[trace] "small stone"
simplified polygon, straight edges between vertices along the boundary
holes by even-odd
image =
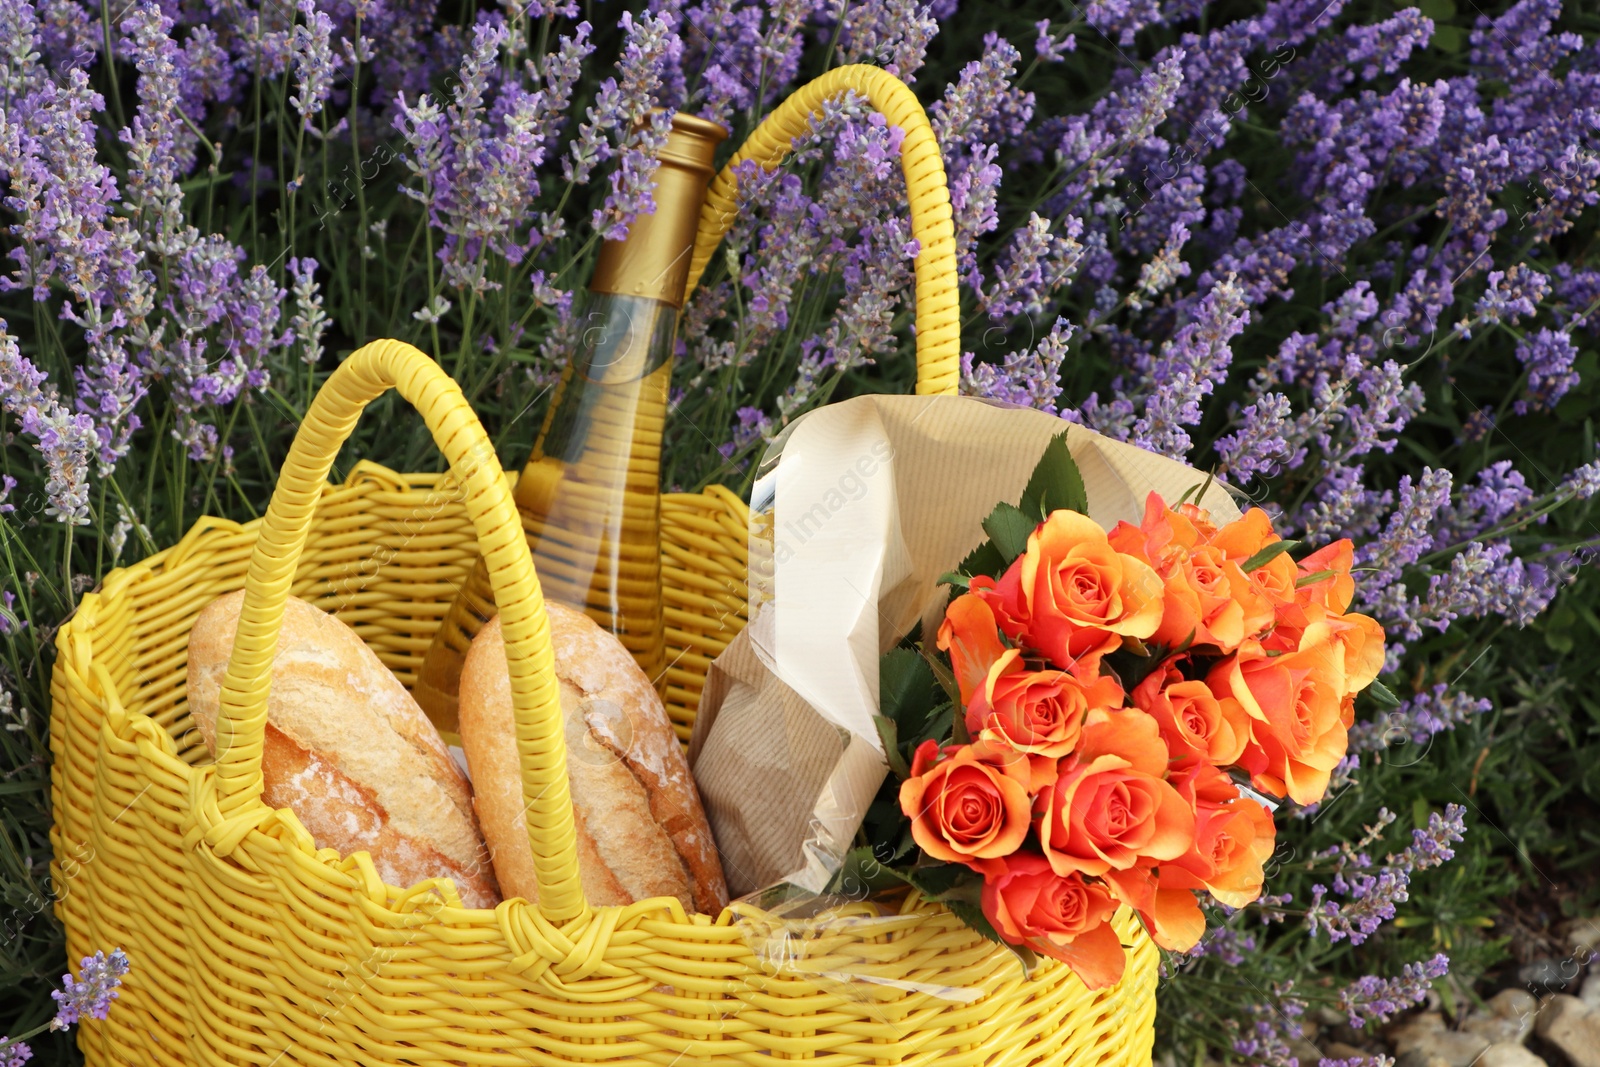
[[[1547,1067],[1545,1060],[1531,1052],[1519,1043],[1500,1042],[1490,1045],[1482,1054],[1474,1067]]]
[[[1531,1019],[1537,1015],[1539,1006],[1537,998],[1525,990],[1517,988],[1507,988],[1496,994],[1486,1002],[1486,1006],[1493,1015],[1503,1018],[1525,1018]]]
[[[1336,1041],[1323,1046],[1322,1053],[1325,1058],[1335,1060],[1345,1060],[1363,1057],[1371,1058],[1373,1053],[1365,1049],[1354,1046],[1341,1041]]]
[[[1419,1029],[1393,1033],[1391,1039],[1396,1053],[1409,1059],[1425,1063],[1435,1058],[1443,1060],[1447,1067],[1470,1067],[1476,1059],[1492,1042],[1487,1038],[1473,1033],[1440,1029]]]
[[[1537,1008],[1536,1004],[1534,1011],[1524,1016],[1473,1016],[1463,1022],[1462,1027],[1464,1031],[1478,1035],[1493,1043],[1522,1043],[1533,1030]]]
[[[1399,1056],[1396,1062],[1396,1067],[1453,1067],[1450,1061],[1442,1056],[1424,1052],[1420,1050],[1414,1050]]]
[[[1546,1003],[1537,1020],[1536,1029],[1538,1035],[1566,1055],[1574,1067],[1600,1067],[1600,1014],[1592,1010],[1579,998],[1557,994]]]
[[[1414,1035],[1420,1035],[1427,1032],[1445,1030],[1443,1015],[1437,1012],[1425,1011],[1410,1016],[1393,1025],[1389,1032],[1389,1040],[1397,1049]]]
[[[1543,957],[1529,962],[1518,969],[1517,976],[1519,984],[1525,988],[1538,990],[1542,993],[1554,993],[1567,990],[1575,977],[1576,973],[1572,960]]]
[[[1570,947],[1588,955],[1600,950],[1600,915],[1586,918],[1576,918],[1561,925],[1561,933]]]
[[[1586,978],[1579,997],[1586,1005],[1592,1009],[1600,1010],[1600,971],[1595,971]]]

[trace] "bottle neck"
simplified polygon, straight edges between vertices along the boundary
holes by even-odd
[[[726,135],[721,125],[682,114],[676,115],[654,177],[654,214],[636,216],[624,240],[603,243],[589,288],[592,292],[644,297],[681,309],[705,189],[713,173],[716,146]]]

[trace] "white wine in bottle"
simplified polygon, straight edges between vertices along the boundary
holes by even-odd
[[[666,683],[660,565],[660,458],[676,332],[699,215],[723,128],[707,120],[677,115],[655,174],[655,213],[636,218],[624,240],[604,242],[585,299],[579,345],[563,372],[537,443],[518,480],[515,499],[545,597],[582,610],[617,636],[661,691]],[[413,695],[443,734],[456,735],[460,671],[469,642],[495,611],[486,561],[480,558],[457,594],[419,669]]]

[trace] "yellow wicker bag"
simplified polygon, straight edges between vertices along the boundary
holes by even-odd
[[[245,525],[204,517],[172,548],[110,575],[60,631],[52,689],[53,873],[72,957],[121,945],[133,967],[107,1021],[82,1028],[80,1042],[91,1064],[500,1064],[730,1067],[796,1059],[825,1067],[886,1064],[1146,1065],[1152,1042],[1156,950],[1126,915],[1116,925],[1131,950],[1123,983],[1092,994],[1062,966],[1045,963],[1028,978],[1010,953],[982,939],[942,908],[909,896],[889,907],[889,921],[855,922],[875,905],[852,904],[809,923],[798,966],[759,953],[738,905],[718,916],[688,915],[674,898],[595,909],[580,890],[560,722],[543,601],[507,483],[484,432],[454,382],[418,351],[394,341],[360,349],[333,374],[306,415],[265,518]],[[318,850],[293,813],[262,804],[260,762],[270,661],[286,596],[301,596],[348,621],[408,685],[458,582],[479,551],[487,557],[506,635],[540,905],[511,899],[493,910],[464,909],[449,880],[386,887],[367,855]],[[762,126],[742,155],[772,166],[823,98],[854,86],[907,132],[904,163],[923,255],[918,266],[919,391],[950,391],[957,339],[949,209],[936,148],[915,97],[880,70],[845,68],[806,88]],[[675,714],[690,722],[706,665],[743,624],[745,508],[730,492],[715,489],[663,498],[663,556]],[[420,412],[451,465],[451,475],[400,474],[363,461],[340,486],[325,482],[333,460],[366,404],[393,386]],[[197,612],[215,596],[244,587],[247,596],[224,691],[215,763],[191,727],[184,696],[187,633]],[[694,266],[696,279],[732,213],[731,165],[713,189]],[[845,966],[872,980],[845,983],[828,976]]]

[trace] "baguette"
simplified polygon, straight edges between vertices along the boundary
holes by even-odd
[[[403,686],[349,626],[293,596],[287,602],[272,671],[262,761],[264,803],[292,810],[317,844],[346,855],[365,850],[386,883],[404,888],[430,877],[452,877],[464,906],[489,908],[500,900],[472,805],[470,788],[434,727]],[[187,679],[189,709],[209,751],[215,756],[220,691],[238,627],[243,591],[222,596],[200,612],[189,637]]]
[[[619,905],[658,896],[676,896],[689,910],[715,914],[727,903],[727,890],[713,839],[682,749],[655,688],[618,640],[581,613],[555,604],[547,604],[562,710],[570,786],[575,814],[579,871],[586,898],[594,905]],[[498,616],[475,637],[466,657],[460,684],[460,730],[475,791],[475,802],[503,893],[537,902],[532,848],[528,835],[507,660]]]

